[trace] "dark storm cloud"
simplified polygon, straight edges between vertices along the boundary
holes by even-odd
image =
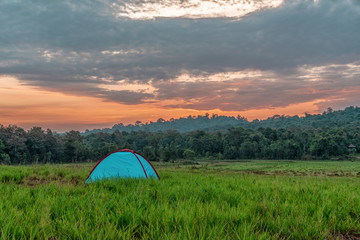
[[[360,7],[357,1],[343,1],[321,0],[316,2],[307,0],[299,1],[288,1],[279,8],[256,12],[241,19],[213,18],[193,20],[182,18],[161,18],[150,21],[135,20],[117,17],[111,1],[90,0],[77,2],[67,0],[59,1],[33,0],[6,0],[0,2],[0,74],[15,76],[27,84],[64,92],[76,89],[77,94],[100,97],[108,100],[125,103],[139,103],[145,101],[177,98],[192,101],[187,95],[192,91],[213,94],[214,105],[220,98],[223,103],[219,108],[240,110],[264,106],[281,106],[302,101],[308,101],[329,95],[319,93],[324,86],[316,85],[319,90],[299,96],[292,94],[299,89],[307,88],[308,84],[303,78],[297,77],[299,66],[307,65],[320,66],[337,63],[342,64],[350,63],[360,59]],[[227,87],[220,83],[207,86],[203,84],[180,83],[184,90],[181,94],[170,87],[180,87],[167,83],[185,71],[194,75],[204,76],[226,71],[239,71],[249,68],[272,72],[279,78],[272,82],[253,81],[253,85],[245,89],[226,91]],[[146,93],[120,92],[105,92],[96,85],[123,81],[132,82],[153,83],[158,89],[157,96]],[[322,78],[331,80],[336,85],[325,84],[328,93],[337,88],[340,80],[322,73]],[[203,108],[209,105],[199,98],[197,103],[188,102],[190,107]],[[348,86],[357,85],[355,81],[347,81]],[[284,101],[287,93],[289,101]],[[278,93],[285,93],[282,98]],[[258,96],[265,93],[266,97]]]

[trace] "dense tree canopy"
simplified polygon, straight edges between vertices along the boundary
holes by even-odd
[[[255,123],[259,126],[255,128],[246,128],[237,126],[231,127],[226,130],[220,130],[216,128],[212,131],[197,130],[186,132],[181,132],[174,130],[168,130],[152,132],[148,130],[130,131],[121,131],[117,129],[111,132],[96,132],[84,134],[73,130],[63,134],[53,133],[50,129],[44,130],[40,127],[34,127],[27,131],[14,125],[6,126],[0,125],[0,164],[55,163],[65,163],[89,161],[97,161],[109,153],[122,148],[130,148],[143,154],[153,161],[171,161],[177,159],[187,159],[191,160],[196,158],[219,159],[329,159],[345,159],[350,153],[348,146],[352,144],[360,148],[360,108],[349,107],[343,111],[333,111],[329,109],[321,115],[309,115],[303,118],[290,117],[286,118],[275,116],[271,119]],[[218,117],[203,116],[205,122]],[[193,118],[189,121],[200,121]],[[161,124],[167,124],[164,120]],[[298,121],[298,124],[291,124]]]
[[[128,148],[138,151],[153,161],[169,161],[177,159],[187,159],[191,160],[197,158],[220,159],[314,159],[345,158],[349,154],[348,145],[353,144],[360,147],[360,128],[333,128],[326,130],[277,129],[265,128],[260,128],[256,130],[238,127],[229,129],[223,132],[207,132],[200,130],[187,133],[180,133],[172,130],[155,132],[136,131],[132,133],[116,131],[112,133],[95,133],[82,137],[78,131],[71,131],[63,135],[54,134],[49,130],[45,131],[38,127],[25,131],[17,126],[0,126],[0,162],[4,164],[53,163],[65,163],[89,161],[97,161],[109,153],[122,148]]]
[[[210,132],[217,131],[225,131],[231,127],[238,127],[256,129],[261,127],[266,128],[299,128],[304,129],[319,128],[342,127],[353,127],[360,126],[360,108],[351,106],[341,110],[335,111],[331,108],[329,108],[321,114],[306,114],[302,117],[296,116],[275,115],[266,119],[261,121],[256,119],[250,122],[246,118],[239,116],[235,117],[231,116],[220,116],[216,114],[211,115],[207,114],[203,116],[189,116],[185,118],[173,119],[173,118],[167,121],[161,118],[157,121],[143,124],[139,121],[134,124],[129,124],[125,126],[123,123],[116,124],[111,128],[88,130],[85,131],[84,135],[101,132],[108,133],[112,133],[117,130],[129,132],[136,131],[148,131],[153,132],[171,130],[175,130],[181,133],[185,133],[191,131],[202,130]]]

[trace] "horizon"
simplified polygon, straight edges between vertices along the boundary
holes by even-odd
[[[78,130],[110,128],[117,123],[131,124],[137,121],[146,122],[155,121],[160,118],[167,119],[208,114],[245,117],[250,121],[257,119],[262,120],[275,115],[289,115],[320,114],[329,107],[337,110],[360,105],[360,33],[357,29],[360,21],[360,4],[354,1],[300,0],[264,0],[256,1],[236,0],[229,2],[190,0],[169,2],[162,0],[156,2],[144,1],[93,0],[85,4],[68,0],[57,2],[39,2],[20,0],[15,2],[7,1],[0,2],[1,21],[7,23],[0,26],[0,109],[0,125],[16,125],[25,129],[37,126],[60,132]]]
[[[239,115],[235,116],[231,115],[222,115],[214,113],[211,114],[207,112],[205,114],[197,115],[193,115],[181,116],[177,118],[172,118],[167,119],[159,118],[154,121],[148,121],[144,122],[137,120],[133,122],[125,123],[121,122],[113,123],[110,125],[98,128],[86,129],[82,130],[78,129],[69,129],[62,131],[57,131],[56,129],[52,129],[44,126],[36,125],[30,126],[26,128],[16,124],[11,124],[5,125],[0,122],[0,126],[8,127],[9,126],[16,126],[22,128],[26,131],[28,131],[32,128],[39,127],[44,130],[49,129],[57,133],[62,134],[71,131],[78,131],[84,134],[86,131],[101,130],[114,128],[113,127],[118,124],[123,124],[124,127],[136,126],[136,122],[140,122],[141,126],[148,125],[155,123],[160,119],[162,119],[166,122],[170,122],[173,119],[174,121],[191,117],[195,119],[199,117],[207,117],[210,119],[215,115],[218,117],[232,117],[236,118],[239,117],[244,118],[247,122],[251,123],[257,120],[261,122],[272,118],[276,116],[283,116],[287,118],[291,118],[296,116],[300,118],[305,118],[307,114],[313,116],[329,113],[329,108],[331,112],[344,111],[345,109],[350,107],[359,108],[359,106],[349,106],[342,109],[334,109],[330,107],[320,113],[312,113],[306,112],[302,115],[294,114],[296,115],[276,114],[260,119],[256,118],[250,120],[243,116]]]

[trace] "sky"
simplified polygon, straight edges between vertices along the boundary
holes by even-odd
[[[276,114],[301,115],[305,113],[320,113],[330,107],[337,109],[360,105],[360,1],[356,0],[151,0],[85,0],[81,1],[65,0],[59,1],[37,0],[0,0],[0,125],[15,124],[26,129],[37,126],[58,131],[81,130],[108,127],[120,122],[128,124],[139,120],[145,122],[209,113],[244,116],[249,120],[266,118]]]

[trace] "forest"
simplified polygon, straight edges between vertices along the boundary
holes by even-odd
[[[330,107],[321,114],[309,114],[305,112],[303,117],[296,116],[278,115],[278,114],[263,120],[254,119],[253,121],[248,121],[246,118],[239,115],[235,117],[233,116],[225,116],[214,114],[207,114],[203,115],[182,117],[183,118],[165,120],[160,118],[155,122],[150,122],[142,123],[141,121],[137,121],[133,124],[126,125],[122,123],[115,124],[112,128],[97,129],[91,130],[86,130],[84,134],[86,135],[99,132],[110,133],[114,132],[116,130],[129,132],[142,130],[153,132],[171,130],[175,130],[182,133],[198,130],[211,131],[223,131],[228,129],[231,127],[239,127],[253,129],[270,127],[271,128],[299,128],[303,129],[337,127],[353,127],[360,126],[360,108],[358,107],[351,106],[341,110],[335,111]]]
[[[217,160],[230,159],[279,159],[326,160],[330,159],[339,160],[351,158],[356,149],[349,149],[349,145],[360,146],[360,107],[349,107],[344,110],[334,111],[330,108],[322,114],[314,115],[308,114],[301,118],[295,117],[275,116],[266,120],[249,122],[241,117],[237,121],[248,122],[248,126],[231,125],[225,130],[215,127],[211,130],[195,129],[191,131],[180,131],[172,129],[153,131],[146,129],[128,131],[116,129],[112,132],[100,131],[82,133],[74,130],[60,134],[49,129],[45,130],[40,127],[34,127],[29,130],[25,130],[20,127],[13,125],[6,126],[0,125],[0,164],[60,163],[68,163],[97,161],[109,153],[124,148],[132,149],[141,153],[152,161],[172,161],[180,159],[192,160],[202,158]],[[220,122],[219,118],[227,119],[231,117],[220,116],[212,117],[207,115],[189,119],[189,123],[183,123],[190,125],[193,120],[211,122],[212,118]]]

